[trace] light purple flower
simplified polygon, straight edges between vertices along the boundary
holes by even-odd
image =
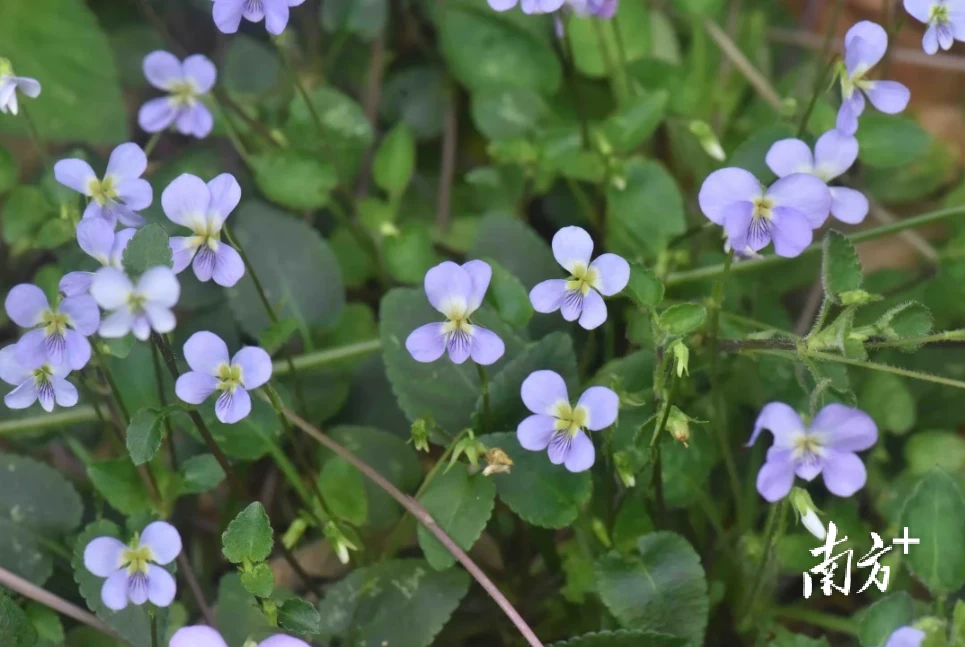
[[[523,12],[527,14],[540,14],[551,13],[560,9],[566,0],[488,0],[488,3],[492,9],[500,12],[509,10],[519,4]]]
[[[214,0],[213,17],[217,28],[224,33],[232,34],[237,32],[242,18],[252,22],[259,22],[264,18],[267,31],[271,34],[278,35],[284,31],[289,21],[289,8],[302,4],[305,0]]]
[[[218,631],[210,627],[202,625],[181,627],[170,639],[169,647],[229,647]],[[258,643],[256,647],[310,647],[307,643],[299,639],[282,634],[275,634]]]
[[[84,549],[84,565],[92,574],[106,579],[101,590],[101,597],[104,605],[115,611],[123,610],[129,602],[140,606],[148,601],[159,607],[167,607],[172,603],[176,592],[176,584],[172,575],[160,565],[170,564],[181,553],[182,541],[178,532],[172,525],[162,521],[156,521],[147,525],[140,535],[135,534],[130,544],[126,545],[116,538],[107,536],[95,538]]]
[[[618,8],[618,4],[619,0],[566,0],[567,4],[573,9],[576,14],[583,16],[593,16],[603,19],[609,19],[614,16]]]
[[[555,465],[563,464],[571,472],[585,471],[593,465],[595,458],[595,450],[592,442],[583,429],[599,431],[613,424],[617,418],[619,406],[619,398],[615,392],[605,387],[591,387],[583,393],[575,407],[571,406],[564,380],[558,373],[548,370],[540,370],[532,373],[525,379],[521,387],[521,396],[525,405],[533,414],[522,421],[517,427],[517,438],[524,449],[535,451],[548,450],[550,461]]]
[[[100,320],[100,313],[94,300],[88,294],[64,298],[57,307],[50,305],[44,292],[37,286],[30,284],[19,284],[9,291],[5,301],[5,309],[10,319],[20,327],[31,329],[16,343],[18,363],[30,370],[38,368],[47,363],[56,366],[64,364],[71,370],[81,370],[90,359],[91,347],[86,337],[96,333]]]
[[[45,411],[52,412],[55,403],[63,407],[73,407],[78,401],[77,389],[65,379],[71,370],[65,365],[57,366],[46,364],[32,370],[24,368],[17,359],[15,345],[10,345],[0,350],[0,379],[16,388],[4,397],[5,404],[12,409],[25,409],[38,400]]]
[[[147,340],[152,330],[163,334],[173,330],[176,323],[175,316],[171,309],[177,303],[180,293],[180,286],[172,270],[164,266],[152,268],[143,273],[135,286],[123,272],[112,267],[106,267],[96,272],[91,285],[90,293],[100,307],[110,312],[101,323],[98,333],[105,338],[120,338],[131,332],[141,341]]]
[[[206,184],[200,178],[185,173],[174,180],[163,192],[161,200],[164,211],[169,220],[192,230],[195,235],[186,237],[171,237],[170,243],[173,254],[173,268],[175,273],[180,273],[193,261],[193,269],[196,276],[202,283],[214,279],[215,283],[225,287],[232,287],[245,274],[245,266],[237,251],[221,241],[221,233],[225,220],[240,201],[241,187],[231,174],[223,173]]]
[[[430,269],[425,276],[425,291],[432,306],[446,317],[446,322],[426,324],[414,330],[406,339],[406,348],[416,361],[427,363],[438,359],[448,350],[449,357],[455,364],[462,364],[470,357],[479,365],[491,365],[505,353],[505,344],[495,333],[471,322],[470,317],[481,305],[491,279],[492,269],[487,263],[479,260],[472,260],[460,266],[453,262],[446,261]]]
[[[535,311],[542,313],[550,313],[560,310],[565,320],[570,321],[578,320],[583,329],[591,330],[601,325],[607,319],[607,309],[601,295],[612,296],[620,292],[628,283],[630,271],[629,264],[620,256],[610,253],[602,254],[591,263],[590,259],[593,251],[593,241],[587,232],[580,227],[570,226],[559,230],[553,237],[552,246],[555,259],[570,275],[568,279],[550,279],[537,284],[530,292],[530,299]]]
[[[852,135],[856,133],[858,126],[858,119],[865,109],[865,95],[879,111],[890,114],[901,113],[905,108],[910,98],[910,91],[903,84],[893,81],[877,81],[866,79],[866,75],[883,57],[888,45],[887,32],[879,25],[869,21],[860,21],[850,28],[845,37],[845,67],[840,71],[842,103],[837,116],[836,128],[845,134]]]
[[[15,76],[9,59],[0,58],[0,113],[17,115],[19,110],[17,95],[18,90],[29,98],[36,98],[41,93],[41,84],[34,78]]]
[[[138,115],[138,123],[145,132],[155,133],[165,130],[173,124],[181,134],[204,138],[211,132],[213,125],[212,114],[198,98],[207,94],[215,84],[217,72],[213,63],[204,55],[192,55],[181,61],[171,53],[164,51],[154,51],[147,55],[143,62],[143,70],[146,78],[155,88],[168,92],[169,96],[149,100],[141,106]]]
[[[176,382],[176,394],[183,401],[190,404],[199,405],[216,391],[220,392],[215,407],[216,416],[222,423],[233,424],[248,416],[251,409],[251,400],[248,391],[260,387],[270,379],[272,372],[272,362],[267,352],[258,347],[250,346],[242,348],[229,360],[228,348],[224,341],[214,333],[202,331],[192,335],[184,345],[184,357],[192,370],[181,375]]]
[[[865,450],[873,446],[877,439],[877,428],[871,417],[860,410],[835,403],[825,406],[815,417],[810,426],[806,427],[798,414],[787,404],[773,401],[764,407],[758,417],[748,446],[753,445],[763,429],[769,430],[774,435],[774,444],[768,449],[766,460],[757,477],[757,490],[766,500],[773,502],[785,497],[793,485],[795,474],[809,482],[819,474],[823,474],[824,482],[830,492],[841,497],[851,496],[865,484],[867,475],[864,465],[855,452]]]
[[[78,244],[85,253],[99,262],[102,266],[122,269],[122,261],[124,250],[137,231],[133,228],[123,229],[115,233],[113,226],[100,218],[83,219],[77,226],[76,231]],[[94,272],[74,271],[63,276],[59,284],[59,292],[69,297],[88,293]]]
[[[114,226],[118,220],[124,225],[137,228],[145,223],[145,219],[136,212],[149,207],[153,200],[153,191],[148,181],[139,178],[147,168],[147,159],[142,149],[135,143],[124,143],[115,148],[110,157],[104,177],[99,180],[88,163],[80,159],[67,159],[58,161],[54,167],[55,178],[61,184],[91,198],[83,214],[84,218],[101,217]]]
[[[927,635],[921,630],[908,626],[903,626],[894,631],[889,637],[884,647],[921,647]]]
[[[834,129],[823,134],[816,142],[813,157],[807,144],[798,139],[791,138],[778,141],[773,144],[767,153],[766,162],[769,167],[780,179],[796,173],[806,173],[819,178],[827,184],[847,171],[857,159],[859,146],[856,138]],[[834,187],[828,186],[832,201],[830,211],[832,216],[841,221],[850,224],[861,223],[868,213],[869,205],[867,198],[860,192],[846,187]]]
[[[904,0],[904,7],[914,18],[928,25],[922,41],[923,50],[930,55],[936,54],[940,46],[942,50],[950,50],[955,40],[965,40],[965,0]]]
[[[743,250],[748,247],[756,253],[773,240],[776,253],[781,256],[796,257],[812,242],[812,230],[822,225],[828,217],[831,206],[831,196],[826,184],[816,177],[803,173],[792,174],[778,180],[767,189],[749,171],[732,167],[714,171],[705,179],[698,197],[701,210],[709,220],[724,227],[732,249]]]

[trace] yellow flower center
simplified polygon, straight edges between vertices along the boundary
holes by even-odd
[[[467,310],[466,304],[462,303],[457,303],[449,306],[446,313],[447,321],[443,326],[443,333],[449,335],[458,331],[467,334],[471,334],[472,328]]]
[[[799,433],[792,439],[793,458],[798,459],[803,457],[814,456],[819,457],[824,455],[824,435],[820,433],[813,433],[809,434]]]
[[[949,23],[949,16],[948,7],[943,4],[936,4],[931,7],[929,22],[938,24]]]
[[[115,200],[119,197],[115,180],[113,176],[108,175],[103,180],[91,179],[88,186],[89,192],[91,196],[98,204],[102,206],[108,201]]]
[[[154,561],[154,555],[149,546],[139,546],[139,537],[135,536],[131,547],[123,551],[122,556],[122,566],[127,568],[129,575],[133,576],[139,573],[145,575],[148,573],[148,566],[150,562]]]
[[[168,89],[170,93],[170,100],[175,106],[182,107],[189,107],[195,105],[197,98],[197,91],[194,85],[189,81],[178,81],[171,84]]]
[[[136,292],[132,292],[128,297],[128,308],[133,312],[139,312],[143,310],[144,305],[146,302],[146,297]]]
[[[68,316],[59,312],[47,311],[42,316],[42,322],[44,326],[44,331],[47,336],[59,335],[63,335],[70,320]]]
[[[755,220],[760,218],[771,219],[772,215],[773,202],[771,200],[761,197],[763,198],[757,198],[753,200],[754,209],[753,212],[753,217]]]
[[[558,433],[564,433],[570,437],[574,437],[578,431],[585,427],[588,419],[588,412],[585,407],[580,406],[572,407],[569,403],[561,402],[556,405],[556,420],[554,427]]]
[[[35,384],[39,386],[49,384],[50,378],[53,374],[53,369],[49,364],[45,364],[31,372],[35,381]]]
[[[232,393],[239,387],[243,387],[243,368],[239,365],[230,365],[227,363],[222,363],[217,367],[216,375],[219,380],[217,388],[221,391],[226,391]]]
[[[196,234],[190,238],[189,245],[195,248],[199,248],[205,245],[210,248],[212,252],[217,252],[220,241],[221,224],[213,219],[208,219],[202,214],[196,212],[191,219],[190,229]]]
[[[582,263],[576,263],[573,268],[572,275],[567,279],[566,288],[569,291],[578,291],[584,296],[588,293],[591,288],[598,288],[599,276],[599,272],[594,268],[588,267]]]

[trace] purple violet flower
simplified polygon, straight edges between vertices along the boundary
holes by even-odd
[[[98,217],[80,221],[76,229],[78,244],[85,253],[99,262],[102,266],[122,269],[122,259],[124,250],[137,231],[133,228],[123,229],[115,233],[113,226]],[[94,272],[74,271],[63,276],[59,284],[59,291],[67,297],[88,294]]]
[[[228,647],[226,642],[218,631],[210,627],[202,625],[181,627],[170,639],[169,647]],[[258,643],[256,647],[310,647],[307,643],[299,639],[282,634],[275,634]]]
[[[856,138],[835,129],[825,133],[816,141],[813,158],[808,145],[799,139],[790,138],[778,141],[773,144],[766,155],[766,164],[780,179],[796,173],[806,173],[819,178],[827,184],[847,171],[857,159],[859,146]],[[837,219],[848,224],[856,224],[862,222],[868,213],[869,205],[867,198],[860,192],[846,187],[829,187],[831,202],[830,214]]]
[[[860,410],[835,403],[825,406],[815,417],[810,426],[806,427],[797,412],[785,403],[773,402],[766,405],[759,414],[748,446],[753,445],[763,429],[769,430],[774,435],[774,444],[768,449],[766,460],[757,477],[757,490],[767,501],[774,502],[786,496],[793,485],[795,474],[809,482],[819,474],[823,475],[825,485],[831,493],[841,497],[848,497],[864,486],[867,476],[864,465],[855,452],[865,450],[873,446],[877,440],[877,427],[869,415]]]
[[[509,10],[519,4],[523,12],[527,14],[540,14],[551,13],[560,9],[566,0],[487,0],[491,8],[500,12]]]
[[[921,647],[927,635],[921,630],[908,626],[903,626],[894,631],[889,637],[884,646],[885,647]]]
[[[889,114],[901,113],[907,105],[910,98],[910,91],[903,84],[893,81],[875,81],[864,78],[870,69],[881,60],[888,46],[888,37],[886,31],[878,24],[868,21],[860,21],[850,28],[845,37],[845,66],[840,72],[842,103],[837,116],[836,128],[846,135],[854,135],[858,127],[858,119],[865,109],[865,95],[879,111]]]
[[[84,565],[92,574],[106,579],[101,590],[101,597],[105,606],[117,612],[123,609],[130,603],[141,605],[148,601],[159,607],[167,607],[172,603],[176,592],[176,583],[173,576],[161,566],[171,563],[181,553],[182,541],[177,530],[171,524],[161,521],[149,523],[140,534],[135,534],[130,544],[126,545],[116,538],[107,536],[95,538],[84,548]]]
[[[551,462],[557,465],[562,464],[571,472],[585,471],[593,465],[595,458],[595,450],[592,442],[583,429],[599,431],[613,424],[617,418],[619,406],[619,396],[607,387],[590,387],[583,393],[575,407],[571,406],[564,380],[558,373],[548,370],[540,370],[532,373],[522,383],[521,396],[525,405],[533,414],[522,421],[517,427],[517,438],[523,448],[532,451],[542,451],[548,448],[548,454]]]
[[[176,383],[176,394],[183,402],[200,406],[214,391],[220,391],[215,408],[216,417],[224,424],[233,424],[248,416],[251,409],[251,401],[248,391],[260,387],[270,379],[273,369],[271,359],[267,352],[258,347],[249,346],[241,349],[229,360],[228,348],[224,341],[214,333],[202,331],[192,335],[184,345],[184,357],[192,370],[180,376]]]
[[[70,370],[80,370],[89,362],[92,348],[86,338],[96,332],[100,321],[100,313],[94,300],[88,294],[64,298],[57,306],[51,307],[44,292],[37,286],[30,284],[19,284],[10,290],[5,301],[5,309],[10,319],[20,327],[31,329],[16,344],[17,360],[25,369],[32,370],[49,363],[55,367],[65,363]]]
[[[58,161],[54,167],[55,178],[61,184],[91,198],[83,214],[84,218],[102,217],[113,226],[118,220],[124,225],[131,227],[140,227],[146,220],[136,212],[149,207],[153,200],[153,191],[148,181],[139,178],[147,168],[147,159],[142,149],[135,143],[125,143],[116,147],[110,156],[104,177],[100,181],[88,163],[80,159],[66,159]]]
[[[215,283],[224,287],[233,287],[246,271],[238,251],[221,241],[221,231],[226,219],[240,201],[241,189],[233,175],[224,172],[206,184],[200,178],[185,173],[177,178],[163,191],[161,199],[164,212],[170,221],[193,230],[194,235],[186,237],[171,237],[170,243],[174,258],[173,271],[180,274],[193,261],[193,270],[199,281],[205,282],[214,279]]]
[[[714,171],[705,179],[698,197],[700,207],[705,216],[713,222],[724,227],[731,247],[736,250],[750,249],[756,253],[773,240],[776,254],[786,257],[797,257],[812,241],[812,230],[821,226],[830,214],[831,196],[826,185],[819,178],[803,173],[795,173],[780,179],[766,189],[749,171],[732,167]]]
[[[943,50],[950,50],[955,40],[965,40],[965,0],[904,0],[904,6],[907,12],[919,21],[928,25],[922,41],[923,50],[930,55],[937,53],[939,47]]]
[[[570,321],[578,320],[581,327],[588,330],[596,328],[607,320],[607,308],[601,295],[612,296],[620,292],[628,284],[630,271],[629,264],[620,256],[610,253],[602,254],[591,263],[590,259],[593,249],[593,241],[587,232],[580,227],[570,226],[559,230],[553,237],[552,246],[555,260],[571,274],[568,279],[550,279],[537,284],[530,292],[530,299],[535,311],[542,313],[550,313],[560,310],[565,320]]]
[[[142,63],[145,77],[155,88],[168,92],[169,96],[149,100],[141,106],[138,115],[138,123],[143,130],[150,133],[163,131],[173,124],[181,134],[203,139],[212,131],[213,117],[199,97],[208,93],[215,84],[217,72],[213,63],[204,55],[192,55],[181,61],[171,53],[164,51],[154,51],[147,55]]]
[[[14,76],[12,65],[8,59],[0,58],[0,113],[17,115],[19,109],[17,95],[18,90],[28,98],[36,98],[41,93],[41,84],[34,78]]]
[[[259,22],[264,18],[267,31],[273,35],[280,35],[285,29],[289,20],[289,8],[302,4],[305,0],[214,0],[213,13],[214,22],[220,31],[227,34],[237,33],[242,18],[252,22]]]
[[[577,15],[586,16],[594,16],[601,19],[609,19],[614,16],[618,8],[618,4],[619,0],[566,0],[569,5]]]
[[[112,312],[101,321],[99,335],[105,338],[120,338],[131,332],[141,341],[147,340],[152,330],[163,334],[173,330],[177,321],[171,309],[177,303],[180,293],[180,287],[173,270],[159,265],[143,273],[135,286],[123,272],[112,267],[105,267],[95,273],[90,290],[91,295],[100,307]]]
[[[491,279],[492,269],[487,263],[479,260],[472,260],[461,266],[451,261],[446,261],[430,269],[426,274],[424,282],[426,294],[431,305],[447,318],[445,322],[426,324],[413,331],[406,340],[406,348],[416,361],[427,363],[439,359],[448,349],[449,359],[458,365],[470,358],[479,365],[491,365],[505,353],[505,343],[493,332],[471,322],[470,317],[480,307]]]
[[[78,401],[77,389],[65,379],[71,370],[65,365],[55,366],[44,364],[32,370],[24,368],[17,359],[15,345],[10,345],[0,350],[0,379],[16,388],[4,397],[5,404],[11,409],[25,409],[38,400],[45,411],[52,412],[55,403],[63,407],[73,407]]]

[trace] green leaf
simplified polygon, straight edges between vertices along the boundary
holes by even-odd
[[[372,127],[361,106],[350,97],[330,87],[319,87],[309,92],[310,100],[321,123],[321,136],[313,118],[303,98],[296,93],[289,106],[289,118],[285,126],[286,137],[298,148],[320,153],[335,165],[339,181],[346,182],[352,179],[359,168],[364,154],[373,141]]]
[[[17,185],[19,174],[19,168],[16,160],[10,152],[2,146],[0,146],[0,196],[9,191]]]
[[[189,458],[179,468],[182,479],[181,488],[181,494],[194,494],[208,491],[215,488],[225,477],[223,469],[214,456],[210,454],[203,454]]]
[[[82,502],[72,484],[58,471],[45,464],[30,458],[0,452],[0,518],[9,520],[15,524],[24,524],[37,531],[45,533],[67,533],[73,531],[80,523],[83,512]]]
[[[482,134],[491,139],[509,139],[526,135],[534,130],[548,110],[547,104],[540,93],[531,87],[494,86],[474,91],[471,96],[471,112],[474,123]]]
[[[782,628],[778,628],[777,634],[771,641],[767,643],[767,647],[830,647],[827,638],[823,637],[818,638],[814,638],[801,634],[793,634]]]
[[[744,169],[751,173],[764,184],[768,184],[776,178],[774,174],[766,164],[766,155],[772,145],[777,141],[795,136],[793,128],[785,122],[764,127],[754,132],[749,136],[736,148],[727,161],[728,166],[732,166]]]
[[[321,11],[321,22],[326,31],[333,32],[346,32],[351,33],[366,41],[374,40],[383,31],[388,15],[388,0],[330,0],[322,4]]]
[[[891,168],[903,166],[912,162],[925,153],[931,144],[932,137],[913,119],[903,116],[882,114],[873,112],[862,118],[856,137],[860,146],[862,163],[872,167],[883,168]]]
[[[31,624],[36,631],[38,639],[42,645],[46,642],[56,645],[61,645],[65,640],[63,625],[57,612],[50,608],[38,603],[31,602],[27,604],[24,610]]]
[[[686,231],[686,224],[683,199],[675,180],[660,163],[631,157],[625,164],[626,186],[623,190],[612,186],[607,190],[607,208],[606,237],[609,250],[632,259],[644,253],[654,257],[664,251],[670,239]]]
[[[909,436],[903,447],[903,452],[907,462],[909,471],[914,474],[924,474],[936,467],[951,472],[957,472],[965,468],[965,440],[954,432],[934,430],[924,430]]]
[[[609,68],[620,65],[622,60],[631,63],[650,55],[650,29],[648,9],[643,3],[631,2],[620,2],[615,19],[604,20],[591,16],[570,16],[567,27],[572,44],[573,55],[577,69],[585,75],[593,77],[603,77],[611,73]],[[620,32],[619,38],[616,32],[618,28]]]
[[[430,306],[422,289],[395,288],[382,298],[380,309],[380,334],[386,371],[401,408],[411,422],[429,415],[445,430],[455,433],[472,424],[470,419],[480,392],[479,374],[473,362],[455,366],[445,355],[434,363],[421,363],[413,359],[405,347],[405,340],[412,331],[425,324],[440,321],[441,315]],[[503,340],[507,349],[502,359],[486,369],[493,375],[521,350],[522,343],[485,305],[474,313],[474,322],[491,330]]]
[[[298,320],[292,317],[287,317],[283,319],[279,319],[276,323],[271,323],[268,327],[264,329],[259,337],[259,346],[270,354],[274,353],[285,345],[291,337],[299,328],[299,324]]]
[[[276,438],[281,432],[276,414],[270,404],[258,398],[252,398],[250,415],[235,424],[224,424],[216,418],[213,404],[208,403],[201,405],[200,412],[203,421],[218,445],[229,457],[252,461],[264,456],[268,449],[266,441]],[[179,416],[184,424],[178,425],[199,442],[203,442],[203,438],[192,423],[183,416]]]
[[[132,417],[127,429],[126,440],[127,448],[134,465],[140,465],[148,462],[154,457],[160,448],[162,440],[162,424],[165,417],[156,409],[146,408],[140,410]]]
[[[909,432],[914,426],[917,415],[915,398],[902,378],[888,373],[874,372],[868,374],[859,391],[859,408],[871,415],[880,430],[901,434]]]
[[[680,336],[690,333],[703,325],[707,316],[706,308],[702,304],[694,303],[684,303],[671,306],[661,313],[657,322],[661,329],[671,335]]]
[[[514,432],[485,435],[481,438],[489,448],[498,447],[507,453],[515,464],[509,474],[496,474],[492,476],[500,499],[521,518],[528,523],[545,528],[562,528],[572,523],[580,512],[580,507],[590,499],[592,488],[592,482],[589,472],[572,473],[557,465],[553,465],[545,452],[534,452],[522,449]]]
[[[4,45],[3,55],[11,60],[15,74],[39,79],[43,85],[43,91],[37,99],[21,98],[42,136],[46,141],[84,141],[92,145],[120,143],[127,137],[128,120],[114,59],[107,39],[93,11],[81,0],[4,0],[0,9],[0,40]],[[6,117],[0,120],[0,131],[27,134],[25,120]]]
[[[273,202],[292,210],[305,211],[320,209],[328,204],[331,192],[339,184],[334,167],[329,163],[310,154],[290,149],[271,149],[252,158],[251,165],[256,183],[260,191]]]
[[[6,647],[33,647],[37,640],[37,633],[26,614],[14,601],[0,589],[0,643]]]
[[[641,538],[638,543],[639,557],[627,558],[611,552],[597,562],[597,587],[603,602],[623,626],[660,632],[682,637],[694,644],[702,644],[708,617],[707,585],[699,556],[685,539],[672,532],[655,532]]]
[[[525,418],[532,414],[524,405],[520,397],[520,391],[523,381],[536,370],[551,370],[561,375],[571,391],[570,396],[575,401],[580,395],[574,390],[578,384],[577,361],[571,338],[565,332],[552,333],[535,343],[530,344],[502,369],[491,378],[489,387],[490,399],[490,430],[514,429]],[[476,413],[483,415],[483,401],[481,394],[476,403]]]
[[[260,562],[267,558],[273,548],[273,534],[268,516],[260,502],[254,502],[249,505],[232,520],[222,535],[223,553],[227,559],[233,563],[240,563],[246,560],[253,562]]]
[[[927,586],[934,596],[953,593],[965,585],[965,544],[960,540],[965,533],[965,502],[954,480],[944,471],[933,469],[923,477],[905,503],[899,526],[908,528],[910,533],[921,539],[921,544],[909,546],[909,554],[902,558],[915,576]]]
[[[127,515],[134,514],[149,509],[153,509],[154,503],[139,476],[136,468],[129,458],[125,457],[116,459],[92,462],[87,465],[87,474],[95,488],[115,510]]]
[[[108,339],[101,339],[97,342],[103,345],[103,351],[114,357],[121,359],[127,358],[130,354],[136,340],[131,333],[123,337]]]
[[[345,303],[345,295],[337,260],[329,247],[316,230],[304,222],[260,202],[245,202],[233,218],[234,235],[245,251],[266,292],[269,301],[280,318],[294,318],[305,328],[313,327],[329,328],[337,322]],[[257,338],[271,323],[248,272],[233,288],[228,289],[229,303],[243,331]]]
[[[550,95],[558,89],[562,78],[561,65],[546,38],[540,38],[513,22],[509,17],[496,14],[480,2],[455,1],[446,3],[438,20],[440,48],[453,76],[472,91],[495,86],[509,86],[533,89],[544,95]]]
[[[360,287],[376,274],[374,262],[347,225],[338,227],[328,237],[329,244],[338,261],[346,288]]]
[[[493,306],[499,314],[501,319],[513,328],[520,329],[525,328],[532,317],[534,311],[527,291],[523,286],[519,279],[497,261],[490,258],[483,259],[492,269],[492,276],[489,288],[486,294],[486,302]]]
[[[665,90],[658,90],[633,97],[629,103],[607,118],[602,125],[603,135],[616,153],[630,153],[645,142],[656,130],[665,117],[670,97],[670,93]]]
[[[853,246],[844,235],[836,231],[832,230],[827,233],[823,243],[822,278],[826,294],[840,304],[840,294],[857,290],[861,287],[863,278],[861,265],[856,252]]]
[[[377,645],[387,643],[395,647],[428,647],[459,604],[469,587],[469,576],[459,568],[440,572],[433,571],[424,560],[403,559],[388,561],[354,571],[330,589],[320,604],[321,634],[323,639],[346,635],[350,630],[354,644]]]
[[[53,572],[53,561],[48,550],[39,543],[36,531],[30,529],[23,524],[0,517],[0,566],[29,581],[41,586],[49,579]]]
[[[397,198],[402,196],[412,177],[416,162],[416,152],[414,135],[409,127],[404,123],[399,123],[388,132],[380,144],[374,157],[372,170],[374,182],[392,197]]]
[[[279,624],[285,629],[296,634],[307,637],[311,637],[319,634],[321,617],[317,609],[310,602],[298,597],[293,597],[286,600],[278,610],[278,616]]]
[[[630,266],[630,278],[627,287],[628,294],[640,305],[646,307],[654,307],[662,303],[665,288],[662,281],[650,270],[633,262]]]
[[[963,647],[965,644],[965,603],[961,600],[957,600],[953,610],[951,632],[950,631],[951,647]]]
[[[3,224],[2,232],[3,240],[10,245],[19,244],[29,245],[44,224],[57,217],[53,207],[41,189],[34,186],[17,186],[10,193],[6,199],[1,212]]]
[[[549,246],[540,236],[521,220],[499,213],[492,213],[485,216],[479,224],[474,242],[469,256],[473,258],[492,258],[520,280],[526,290],[532,289],[537,283],[552,277],[563,278],[563,271],[555,260]]]
[[[74,227],[68,220],[60,219],[46,221],[38,231],[34,240],[34,245],[40,249],[54,249],[73,239],[75,231]]]
[[[642,630],[618,630],[616,631],[604,631],[585,634],[560,642],[553,642],[550,647],[682,647],[687,644],[686,639],[672,635]]]
[[[233,93],[252,95],[258,95],[269,91],[278,83],[282,64],[275,49],[259,40],[243,34],[236,34],[227,43],[224,55],[224,62],[221,72],[221,81],[225,89]]]
[[[242,647],[249,637],[258,636],[259,639],[272,629],[253,596],[245,590],[237,573],[227,573],[219,582],[216,610],[216,625],[229,647]]]
[[[488,522],[495,503],[495,487],[491,478],[479,473],[469,475],[466,466],[461,463],[436,477],[419,499],[441,528],[464,550],[468,551],[479,537]],[[444,570],[455,564],[455,558],[423,525],[418,526],[418,541],[430,566],[437,570]]]
[[[391,69],[386,80],[380,108],[383,118],[388,122],[405,121],[420,139],[431,139],[441,134],[445,118],[444,114],[449,102],[448,81],[443,71],[438,66],[412,66],[396,71]]]
[[[365,480],[359,471],[353,466],[342,458],[336,456],[330,459],[323,465],[318,480],[318,486],[328,507],[335,516],[357,526],[363,525],[368,517],[368,503],[365,487]]]
[[[274,589],[274,579],[272,571],[267,563],[262,562],[253,566],[250,571],[241,571],[240,576],[242,585],[248,592],[257,597],[264,598],[270,597]]]
[[[857,614],[858,638],[862,647],[879,647],[885,644],[889,636],[897,629],[902,626],[911,625],[914,618],[913,602],[908,593],[901,591],[881,598]]]
[[[151,223],[138,230],[125,249],[122,260],[125,273],[135,281],[142,274],[149,269],[160,266],[173,267],[173,257],[168,235],[162,226]]]
[[[403,283],[422,284],[426,272],[438,263],[429,228],[425,223],[414,222],[405,224],[397,235],[386,236],[383,241],[383,250],[386,268],[393,278]]]
[[[875,322],[874,327],[879,335],[889,340],[900,340],[917,338],[928,334],[932,331],[933,320],[931,312],[927,307],[920,303],[912,301],[902,303],[888,310]],[[909,344],[898,347],[902,350],[909,351],[915,350],[921,345]]]

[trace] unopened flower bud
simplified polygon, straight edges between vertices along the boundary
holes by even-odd
[[[293,548],[301,539],[308,527],[308,523],[304,518],[298,517],[291,524],[282,537],[282,544],[288,549]]]
[[[453,449],[449,464],[446,468],[446,472],[455,464],[460,456],[464,454],[469,462],[473,467],[477,466],[481,456],[485,455],[487,451],[487,447],[475,437],[474,432],[470,429],[466,431],[466,436],[455,445]]]
[[[817,514],[817,509],[807,491],[799,487],[793,487],[789,495],[789,499],[792,505],[799,515],[802,525],[813,535],[820,540],[824,540],[826,536],[827,532],[824,524]]]
[[[668,350],[674,354],[676,373],[679,378],[685,374],[689,375],[689,348],[680,340],[675,340],[670,346]]]
[[[324,533],[331,545],[341,563],[346,565],[349,561],[349,550],[358,551],[358,545],[350,540],[339,526],[330,520],[325,526]]]
[[[636,486],[636,476],[643,467],[648,458],[636,447],[632,447],[616,452],[613,457],[614,459],[614,465],[618,475],[625,487],[630,488]]]
[[[726,154],[710,125],[703,121],[696,120],[691,122],[689,128],[691,132],[696,138],[705,152],[712,158],[719,161],[724,161],[726,158]]]
[[[380,225],[379,231],[381,235],[387,238],[391,238],[396,237],[400,235],[400,231],[394,223],[390,222],[385,222]]]
[[[690,425],[690,418],[675,406],[672,406],[667,421],[667,429],[674,438],[676,440],[687,447],[691,436]]]
[[[410,429],[411,435],[410,441],[415,449],[419,451],[429,452],[429,446],[428,442],[430,422],[423,418],[419,418],[412,424]]]
[[[493,474],[504,473],[510,473],[513,463],[512,459],[500,448],[491,448],[485,452],[485,459],[487,463],[487,467],[483,471],[483,476],[489,476]]]

